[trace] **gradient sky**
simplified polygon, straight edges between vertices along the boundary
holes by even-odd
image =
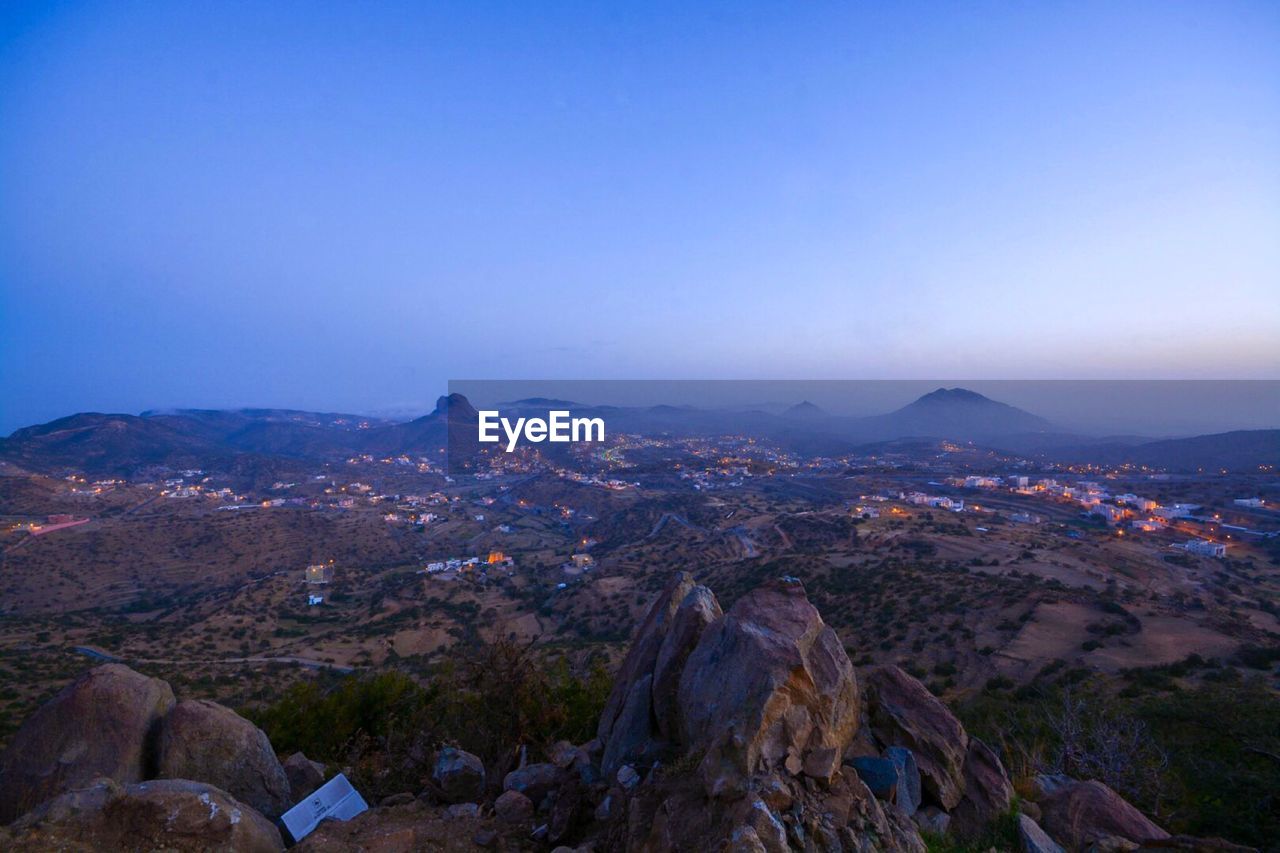
[[[79,410],[137,411],[146,407],[264,405],[374,412],[426,403],[454,377],[993,378],[1280,378],[1280,3],[1253,3],[509,3],[9,3],[0,4],[0,433]]]

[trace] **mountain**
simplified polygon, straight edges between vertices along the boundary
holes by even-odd
[[[360,441],[359,447],[366,452],[389,455],[408,454],[424,454],[442,449],[454,443],[461,447],[477,443],[478,413],[465,396],[457,393],[439,397],[435,409],[429,414],[406,423],[388,425],[367,431]]]
[[[961,388],[940,388],[889,414],[859,419],[852,425],[855,433],[877,439],[908,437],[933,437],[957,440],[984,440],[1002,436],[1050,431],[1053,426],[1045,419],[1009,405],[992,400],[976,392]]]
[[[1256,471],[1262,466],[1280,467],[1280,429],[1238,431],[1132,444],[1113,443],[1060,447],[1043,453],[1046,457],[1068,462],[1094,462],[1104,464],[1120,464],[1127,463],[1178,472],[1226,470],[1237,472]]]
[[[808,401],[804,401],[786,409],[782,413],[782,417],[795,418],[816,418],[827,417],[828,413],[820,407]]]
[[[233,454],[197,431],[180,429],[165,421],[124,414],[80,413],[35,426],[20,429],[0,442],[0,458],[33,471],[74,470],[100,475],[126,476],[140,468],[161,464],[173,468],[200,467],[213,461],[224,462]]]

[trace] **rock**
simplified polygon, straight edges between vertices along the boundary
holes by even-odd
[[[560,771],[555,765],[548,763],[534,763],[508,773],[504,780],[504,790],[515,790],[529,798],[536,808],[541,807],[543,800],[560,782]]]
[[[446,802],[457,803],[479,800],[484,796],[486,776],[483,762],[475,755],[454,747],[444,747],[440,751],[433,769],[432,778],[443,794]]]
[[[585,749],[578,747],[567,741],[562,740],[555,743],[549,751],[550,762],[562,769],[567,769],[577,766],[584,761],[590,761]]]
[[[884,757],[893,763],[897,774],[897,790],[896,805],[901,812],[908,816],[914,815],[921,803],[921,777],[912,751],[904,747],[892,746],[885,750]]]
[[[790,847],[787,837],[786,826],[771,811],[762,800],[757,799],[751,802],[746,825],[751,828],[767,853],[789,853]]]
[[[1006,772],[998,756],[983,742],[975,737],[970,737],[964,767],[964,796],[952,812],[953,821],[952,830],[962,838],[973,838],[981,835],[991,822],[1009,810],[1013,799],[1013,789]]]
[[[894,665],[871,667],[866,674],[873,732],[884,745],[908,747],[913,753],[921,776],[923,792],[946,809],[954,809],[964,794],[963,768],[968,746],[968,736],[955,716],[918,681]]]
[[[282,764],[289,782],[292,802],[296,804],[323,784],[325,775],[323,764],[310,760],[301,752],[295,752],[286,759]]]
[[[951,820],[948,814],[935,806],[927,806],[917,811],[913,819],[922,832],[926,832],[936,835],[943,835],[947,833]]]
[[[456,803],[447,807],[446,812],[447,817],[451,819],[458,819],[475,818],[479,816],[479,805],[470,801],[465,803]]]
[[[40,803],[72,789],[84,787],[100,776],[122,783],[139,782],[150,775],[154,760],[153,741],[157,722],[174,706],[174,694],[166,682],[139,674],[121,664],[108,664],[89,670],[38,709],[13,736],[0,759],[0,825],[7,824]]]
[[[705,629],[683,668],[678,695],[682,746],[705,754],[699,769],[710,796],[732,795],[745,791],[748,778],[757,773],[788,772],[829,781],[839,768],[841,755],[857,730],[859,697],[856,676],[839,639],[808,600],[800,583],[782,581],[763,586],[743,596],[727,614]]]
[[[475,845],[484,848],[490,848],[496,845],[499,837],[498,833],[493,830],[487,829],[476,832],[472,840]]]
[[[1036,821],[1026,814],[1020,814],[1018,818],[1018,834],[1021,850],[1025,853],[1064,853],[1063,848],[1053,841],[1036,822]]]
[[[1038,786],[1044,794],[1039,803],[1042,813],[1041,826],[1055,839],[1066,848],[1081,849],[1112,836],[1136,843],[1152,840],[1169,838],[1169,834],[1155,824],[1106,785],[1097,781],[1059,780],[1050,785]]]
[[[893,762],[885,758],[860,757],[853,759],[850,763],[860,778],[877,798],[889,802],[894,802],[896,797],[898,780],[898,773],[897,768]]]
[[[614,685],[598,724],[597,739],[606,751],[613,728],[626,703],[635,682],[646,675],[651,675],[667,629],[682,600],[694,587],[692,576],[682,571],[676,575],[651,606],[634,635],[627,654],[615,677]]]
[[[607,775],[612,773],[624,762],[643,758],[654,750],[653,738],[651,696],[652,674],[643,674],[633,683],[627,695],[621,711],[615,721],[601,763],[601,769]]]
[[[1020,812],[1030,817],[1034,820],[1039,821],[1042,816],[1040,808],[1036,802],[1029,800],[1020,800],[1019,807]]]
[[[410,792],[402,792],[396,794],[390,795],[379,801],[379,807],[386,808],[410,804],[416,801],[416,796]]]
[[[653,668],[651,705],[657,733],[670,742],[679,736],[679,707],[678,698],[680,679],[687,660],[700,639],[704,630],[724,614],[714,594],[703,585],[691,588],[680,602],[661,644]]]
[[[175,705],[161,723],[157,751],[157,774],[159,778],[196,780],[217,787],[271,819],[277,818],[292,805],[291,790],[287,775],[277,758],[265,733],[229,708],[207,700],[183,700]]]
[[[635,635],[600,720],[597,739],[602,751],[601,770],[608,777],[623,763],[649,759],[666,749],[679,734],[677,719],[679,712],[678,692],[681,675],[687,659],[708,624],[720,617],[720,609],[713,594],[704,587],[695,586],[689,573],[678,573],[653,604]]]
[[[625,765],[617,771],[616,780],[623,788],[629,790],[635,787],[640,781],[639,773],[630,765]]]
[[[505,823],[526,825],[531,822],[535,812],[534,804],[528,797],[518,791],[508,790],[497,798],[494,804],[494,811],[497,818]]]
[[[575,777],[570,776],[557,790],[551,810],[551,816],[548,822],[548,840],[553,843],[559,842],[570,835],[583,811],[582,806],[584,791],[582,786]]]
[[[283,850],[283,842],[277,828],[259,813],[214,786],[186,780],[165,779],[122,786],[109,780],[100,780],[89,789],[69,792],[40,806],[12,825],[8,850],[17,851],[165,850],[170,851],[230,851],[252,853]]]

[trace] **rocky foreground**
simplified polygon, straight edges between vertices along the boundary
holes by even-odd
[[[476,756],[448,746],[441,748],[424,791],[399,794],[347,823],[328,821],[296,846],[301,850],[381,851],[501,849],[751,851],[926,851],[925,837],[987,845],[996,826],[1016,826],[1017,843],[1024,851],[1245,850],[1217,840],[1173,838],[1102,783],[1040,776],[1031,799],[1019,801],[997,753],[963,728],[947,708],[914,678],[891,666],[855,671],[838,637],[809,602],[800,583],[784,579],[750,592],[724,614],[713,593],[681,573],[658,598],[637,631],[600,721],[597,738],[585,745],[558,744],[545,763],[529,763],[495,780]],[[275,819],[324,781],[323,769],[298,753],[281,762],[262,730],[216,702],[177,700],[168,684],[112,663],[89,671],[34,714],[14,737],[0,764],[0,848],[12,850],[187,850],[278,851],[285,845]]]

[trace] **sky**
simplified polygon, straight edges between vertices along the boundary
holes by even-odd
[[[0,3],[0,433],[74,412],[253,405],[379,413],[429,407],[451,378],[994,379],[1280,379],[1280,4],[1272,2],[880,3],[25,3]]]

